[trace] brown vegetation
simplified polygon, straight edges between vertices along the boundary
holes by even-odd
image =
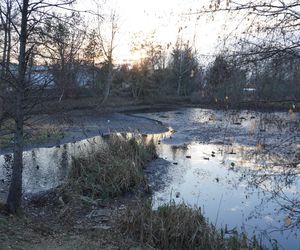
[[[183,204],[176,205],[173,201],[160,207],[156,210],[153,210],[150,203],[143,204],[135,209],[128,209],[126,216],[122,216],[121,223],[121,229],[142,243],[158,249],[201,249],[206,250],[210,249],[214,250],[219,249],[262,249],[254,237],[253,241],[249,241],[245,235],[236,233],[231,236],[224,236],[224,232],[218,230],[204,218],[199,208],[192,208],[183,203]]]
[[[104,198],[116,196],[128,191],[133,187],[138,185],[143,184],[145,189],[148,189],[143,171],[144,164],[156,157],[156,151],[153,142],[148,145],[142,142],[142,137],[138,136],[128,139],[117,136],[113,136],[104,147],[101,147],[91,154],[73,159],[72,166],[66,188],[80,195],[89,197],[93,199],[100,198]]]

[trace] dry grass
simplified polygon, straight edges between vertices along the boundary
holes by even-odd
[[[251,243],[244,234],[240,235],[236,234],[229,237],[225,237],[223,232],[216,230],[214,226],[208,223],[206,219],[202,215],[200,209],[194,209],[184,204],[177,205],[172,202],[160,207],[156,210],[153,210],[150,203],[144,204],[134,209],[131,208],[126,211],[126,216],[122,216],[120,223],[122,231],[144,244],[159,249],[201,249],[205,250],[228,249],[234,249],[238,250],[243,249],[262,249],[254,238]]]
[[[100,147],[94,152],[86,156],[82,156],[77,158],[73,158],[73,161],[66,187],[70,190],[80,195],[94,199],[113,197],[128,191],[134,186],[147,183],[146,182],[143,171],[144,164],[156,157],[155,147],[153,143],[148,144],[144,144],[140,135],[130,139],[114,136],[107,143],[106,147]]]

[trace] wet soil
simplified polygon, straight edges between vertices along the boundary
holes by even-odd
[[[135,206],[138,199],[132,193],[115,199],[99,200],[89,204],[82,201],[74,201],[64,202],[65,196],[63,199],[59,194],[58,188],[54,190],[45,192],[31,197],[25,197],[24,204],[24,210],[18,215],[14,216],[6,214],[0,210],[0,249],[42,249],[125,249],[147,249],[147,246],[140,247],[138,242],[133,240],[119,230],[119,218],[125,213],[126,209]]]
[[[119,132],[137,132],[143,134],[149,134],[162,133],[168,130],[162,123],[148,118],[137,117],[129,114],[115,113],[106,113],[84,110],[86,111],[74,111],[66,113],[43,115],[37,115],[31,118],[27,122],[27,124],[32,124],[25,130],[26,142],[25,150],[40,147],[51,147],[62,144],[74,142],[96,136],[101,136]],[[12,148],[12,145],[6,145],[6,147],[0,148],[0,154],[11,152]],[[39,132],[39,136],[34,136],[38,130]]]

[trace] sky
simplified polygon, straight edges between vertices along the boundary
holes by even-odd
[[[151,33],[154,32],[156,38],[159,43],[164,44],[170,43],[174,44],[178,35],[178,28],[182,27],[181,37],[185,40],[189,40],[190,44],[194,45],[199,54],[214,54],[218,43],[218,36],[224,32],[224,21],[222,15],[213,20],[208,17],[200,17],[197,15],[186,15],[191,11],[195,11],[210,0],[119,0],[102,0],[102,8],[100,12],[107,16],[112,9],[119,15],[119,30],[116,41],[115,57],[118,63],[138,59],[138,55],[131,52],[131,46],[134,35],[139,33],[146,37]],[[78,0],[78,5],[81,10],[96,10],[94,0]],[[95,26],[95,21],[91,17],[88,22],[89,27]]]

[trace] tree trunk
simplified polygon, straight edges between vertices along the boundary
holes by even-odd
[[[103,99],[101,103],[101,105],[105,103],[106,102],[108,98],[110,93],[110,89],[112,84],[113,78],[112,67],[113,69],[112,63],[109,63],[108,75],[107,80],[104,87],[103,95]]]
[[[8,37],[8,31],[7,27],[8,25],[6,22],[4,25],[4,36],[2,57],[2,63],[1,76],[1,80],[3,80],[6,67],[7,52],[7,48],[8,42],[7,43]]]
[[[177,82],[177,96],[180,96],[181,92],[182,84],[182,59],[183,61],[182,56],[182,52],[180,52],[180,56],[179,67],[179,74]]]
[[[10,213],[16,213],[19,209],[21,205],[22,191],[22,181],[23,159],[23,110],[17,108],[17,112],[15,122],[16,123],[15,128],[14,144],[13,161],[13,169],[9,192],[6,204],[7,208]],[[23,97],[21,93],[17,93],[16,102],[16,106],[21,106],[22,101]]]
[[[9,189],[6,205],[7,208],[10,213],[16,213],[19,209],[21,205],[22,191],[22,182],[23,160],[23,148],[24,144],[23,137],[24,110],[23,109],[24,92],[26,85],[25,81],[26,69],[26,54],[27,32],[28,10],[28,6],[29,0],[23,0],[22,10],[21,29],[19,40],[20,40],[19,60],[18,71],[18,75],[16,91],[15,119],[15,132],[14,141],[13,164],[12,177]]]
[[[177,83],[177,96],[180,96],[181,92],[181,84],[182,86],[181,82],[182,84],[181,74],[178,78]]]
[[[8,26],[6,17],[5,21],[1,14],[1,22],[3,27],[4,33],[3,47],[2,58],[2,65],[0,73],[0,119],[2,118],[3,112],[3,104],[4,92],[5,76],[6,62],[7,54],[6,56],[7,50],[7,35],[8,31],[7,26]]]
[[[12,30],[11,23],[11,19],[12,3],[10,2],[8,2],[7,7],[8,11],[7,16],[8,16],[7,21],[7,29],[8,27],[7,36],[7,45],[6,62],[6,66],[5,71],[6,69],[6,74],[9,74],[10,70],[10,65],[11,47],[11,28]]]
[[[7,55],[6,57],[7,49],[7,23],[3,23],[4,29],[4,40],[2,56],[2,65],[0,75],[0,118],[2,117],[3,109],[3,104],[4,92],[5,76],[6,61]]]

